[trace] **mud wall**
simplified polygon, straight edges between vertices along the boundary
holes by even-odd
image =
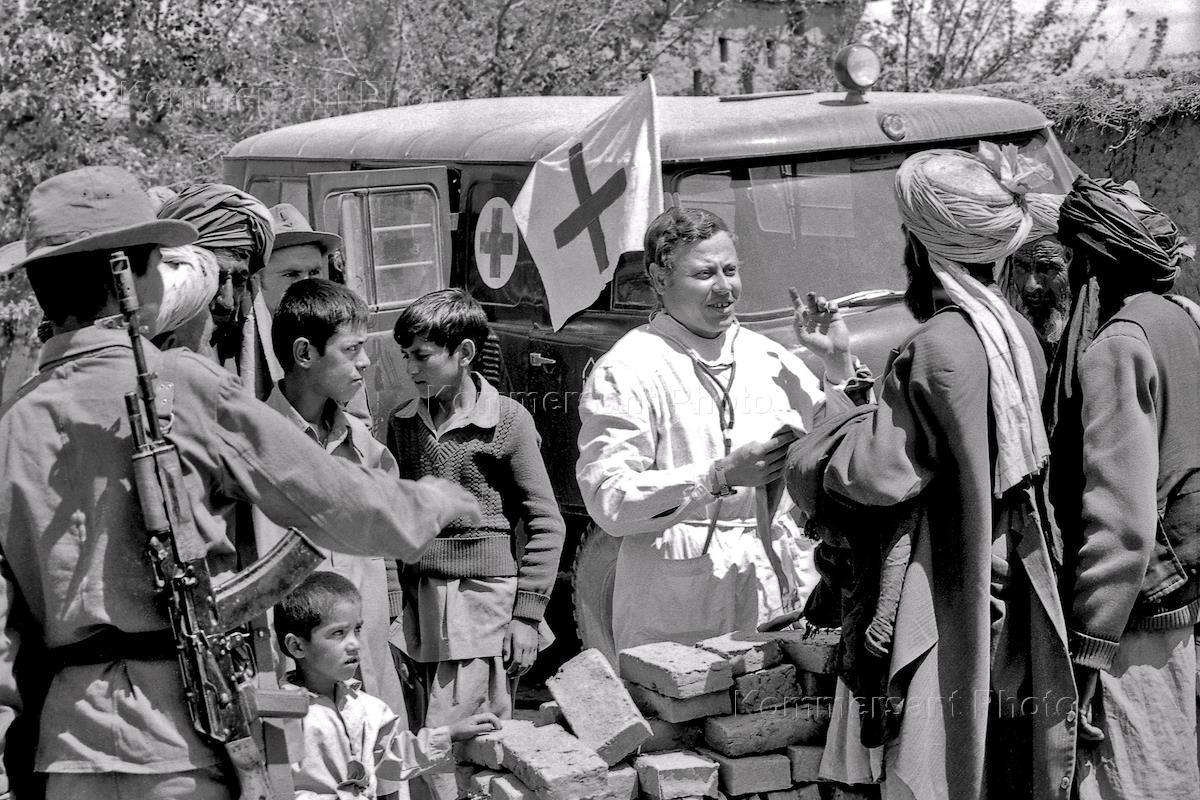
[[[1026,84],[998,84],[976,87],[970,91],[1024,101],[1039,107],[1054,123],[1064,150],[1081,169],[1095,177],[1110,177],[1118,181],[1135,180],[1146,200],[1168,214],[1193,243],[1200,245],[1200,65],[1172,67],[1120,76],[1100,76]],[[1200,269],[1194,261],[1177,283],[1177,290],[1200,302]]]

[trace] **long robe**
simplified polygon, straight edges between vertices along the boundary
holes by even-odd
[[[880,399],[876,410],[857,419],[831,454],[823,478],[823,491],[865,506],[891,506],[921,495],[923,512],[915,531],[895,625],[890,677],[907,699],[898,736],[884,747],[884,796],[968,800],[985,797],[999,775],[1017,766],[1011,752],[1000,758],[992,702],[1000,698],[1013,708],[1012,693],[1040,699],[1036,709],[1030,703],[1016,704],[1032,730],[1032,797],[1067,798],[1074,769],[1074,687],[1066,641],[1066,630],[1044,529],[1033,487],[1016,487],[999,502],[992,497],[994,446],[988,392],[988,373],[982,344],[966,317],[955,309],[943,309],[899,347],[877,391]],[[1045,370],[1034,332],[1022,318],[1017,320],[1041,377]]]

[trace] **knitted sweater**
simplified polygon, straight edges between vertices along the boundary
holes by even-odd
[[[540,452],[540,439],[528,410],[509,398],[501,396],[487,381],[477,378],[479,393],[475,407],[435,433],[412,401],[394,412],[389,421],[387,444],[399,463],[401,477],[411,479],[432,475],[454,481],[470,491],[479,502],[482,515],[478,524],[472,526],[457,518],[442,530],[415,567],[421,575],[448,578],[471,578],[517,576],[517,596],[512,616],[538,622],[542,617],[555,581],[566,530]],[[524,522],[527,541],[518,566],[513,531],[519,522]]]

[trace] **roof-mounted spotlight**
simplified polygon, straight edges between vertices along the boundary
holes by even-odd
[[[835,76],[840,84],[847,89],[845,104],[860,104],[866,102],[864,95],[879,79],[881,74],[881,61],[877,54],[867,45],[855,43],[844,47],[834,56],[832,64]]]

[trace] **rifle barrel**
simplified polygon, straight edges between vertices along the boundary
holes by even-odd
[[[113,251],[110,257],[110,267],[121,312],[125,318],[135,361],[138,387],[145,410],[144,420],[149,430],[149,441],[156,442],[163,438],[156,411],[156,401],[154,380],[156,376],[147,367],[138,318],[140,306],[129,260],[123,251]]]

